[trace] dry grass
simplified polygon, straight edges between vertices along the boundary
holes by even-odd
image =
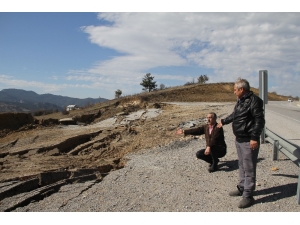
[[[135,95],[127,96],[101,103],[98,103],[78,110],[70,111],[68,115],[64,115],[60,112],[41,116],[34,117],[39,120],[52,118],[57,119],[72,117],[85,114],[97,114],[100,110],[101,114],[101,121],[123,111],[132,111],[143,108],[152,103],[167,102],[232,102],[237,100],[233,92],[233,87],[234,83],[211,83],[209,84],[194,84],[186,86],[179,86],[151,92],[145,92]],[[290,96],[284,96],[273,93],[269,93],[267,98],[271,101],[286,101]],[[257,95],[259,95],[259,90],[255,88],[250,89]]]

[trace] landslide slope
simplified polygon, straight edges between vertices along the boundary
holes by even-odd
[[[10,180],[33,176],[46,171],[68,170],[86,168],[101,168],[103,172],[108,172],[122,167],[126,161],[124,157],[127,153],[157,146],[165,145],[177,139],[174,135],[174,131],[180,123],[194,119],[203,118],[210,111],[218,111],[223,107],[207,106],[182,107],[163,103],[165,102],[229,102],[234,103],[236,99],[233,93],[233,83],[216,83],[214,84],[198,84],[169,88],[148,93],[144,93],[123,97],[69,112],[68,114],[57,113],[36,117],[34,121],[57,120],[64,118],[90,118],[80,125],[61,125],[57,124],[45,126],[44,123],[37,123],[29,128],[10,132],[0,138],[0,182]],[[142,110],[146,111],[153,108],[160,109],[162,113],[152,118],[139,117],[135,120],[121,124],[120,121],[124,121],[129,114]],[[269,92],[269,100],[287,100],[288,96],[280,96]],[[97,126],[100,122],[112,118],[111,126]],[[253,92],[258,94],[258,89],[252,88]]]

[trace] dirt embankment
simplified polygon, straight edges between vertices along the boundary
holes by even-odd
[[[1,131],[5,133],[0,138],[0,183],[6,181],[18,181],[34,177],[42,173],[63,171],[68,172],[79,170],[90,169],[105,173],[122,168],[125,164],[124,156],[128,153],[135,152],[145,149],[167,145],[178,138],[174,134],[175,129],[184,121],[196,120],[205,117],[207,113],[214,111],[222,114],[222,109],[228,99],[235,99],[232,93],[231,85],[202,85],[190,87],[182,87],[179,91],[171,90],[158,91],[154,93],[145,93],[140,96],[127,97],[115,100],[85,109],[72,111],[69,115],[55,114],[33,118],[26,114],[15,116],[3,114]],[[197,98],[204,102],[209,102],[210,99],[222,99],[225,103],[178,106],[162,103],[168,100],[177,101],[176,96],[188,103],[189,99],[195,102]],[[71,118],[77,121],[79,125],[62,125],[57,122],[61,118]],[[220,93],[212,94],[219,88],[222,87]],[[158,114],[151,117],[150,112],[154,112]],[[6,131],[5,127],[10,128],[10,132]],[[228,102],[234,105],[234,100]]]
[[[166,101],[201,102],[234,102],[233,83],[216,83],[218,84],[192,85],[178,87],[116,99],[83,109],[70,111],[67,115],[57,113],[33,118],[30,114],[2,114],[0,127],[3,134],[0,138],[0,181],[39,173],[45,171],[66,168],[89,168],[107,164],[111,164],[115,168],[121,167],[123,163],[122,159],[125,154],[147,148],[164,145],[176,139],[173,133],[180,122],[198,118],[220,107],[216,106],[207,107],[201,106],[194,106],[180,107],[173,105],[168,105],[161,103]],[[127,119],[128,114],[141,110],[147,110],[151,108],[161,109],[163,113],[153,118],[146,118],[140,115],[133,119]],[[60,125],[58,121],[63,118],[70,118],[81,125],[71,126]],[[110,120],[111,127],[98,127],[93,125],[105,120]],[[273,94],[269,94],[270,99],[280,100],[283,96],[277,96]],[[257,89],[251,89],[256,93]],[[11,132],[7,132],[9,128]]]
[[[127,153],[134,152],[159,146],[165,146],[179,138],[173,133],[179,125],[184,121],[197,120],[205,118],[206,114],[212,111],[221,112],[224,104],[193,105],[181,106],[159,103],[156,104],[151,104],[151,108],[142,109],[132,113],[120,113],[108,119],[85,126],[66,126],[58,125],[50,127],[39,127],[31,130],[12,133],[0,139],[0,196],[1,194],[1,183],[6,184],[6,191],[2,194],[6,196],[8,194],[12,196],[20,192],[15,192],[15,187],[21,187],[34,188],[41,194],[32,196],[30,194],[22,200],[22,205],[26,205],[29,201],[39,199],[67,183],[76,182],[81,179],[99,179],[99,176],[94,174],[100,174],[100,179],[111,171],[121,168],[127,163],[124,157]],[[19,199],[15,201],[5,200],[10,205],[4,206],[5,210],[11,210],[18,206]],[[87,177],[78,177],[74,180],[71,175],[77,171],[90,172]],[[52,182],[49,187],[44,185],[43,176]],[[65,181],[58,181],[62,179]]]
[[[6,129],[15,130],[16,130],[25,125],[34,123],[34,119],[30,113],[0,113],[0,130]]]
[[[143,117],[147,111],[151,109],[142,109],[136,112],[137,117],[130,118],[126,112],[120,113],[108,119],[111,126],[104,126],[99,122],[85,126],[70,126],[58,125],[47,127],[39,126],[34,129],[23,131],[14,132],[0,139],[0,181],[38,174],[41,172],[65,169],[88,168],[95,168],[105,165],[111,165],[112,169],[120,168],[125,162],[122,160],[123,156],[130,152],[138,151],[142,149],[165,145],[176,139],[174,135],[174,131],[182,121],[186,121],[192,118],[196,119],[202,117],[214,108],[199,106],[182,108],[174,105],[167,105],[162,103],[158,104],[151,104],[151,107],[155,107],[162,112],[155,117]]]

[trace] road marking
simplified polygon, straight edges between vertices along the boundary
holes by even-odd
[[[266,110],[282,116],[292,120],[296,121],[300,123],[300,121],[298,120],[284,115],[268,109]]]

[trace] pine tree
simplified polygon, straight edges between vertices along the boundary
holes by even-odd
[[[147,73],[144,77],[141,83],[139,84],[144,87],[143,90],[146,91],[151,92],[151,91],[156,89],[157,86],[156,81],[153,81],[154,77],[150,75],[152,74],[151,73]]]
[[[204,84],[205,83],[210,79],[205,75],[202,75],[198,77],[198,83]]]
[[[115,90],[115,98],[119,98],[122,94],[122,92],[119,88],[116,92]]]

